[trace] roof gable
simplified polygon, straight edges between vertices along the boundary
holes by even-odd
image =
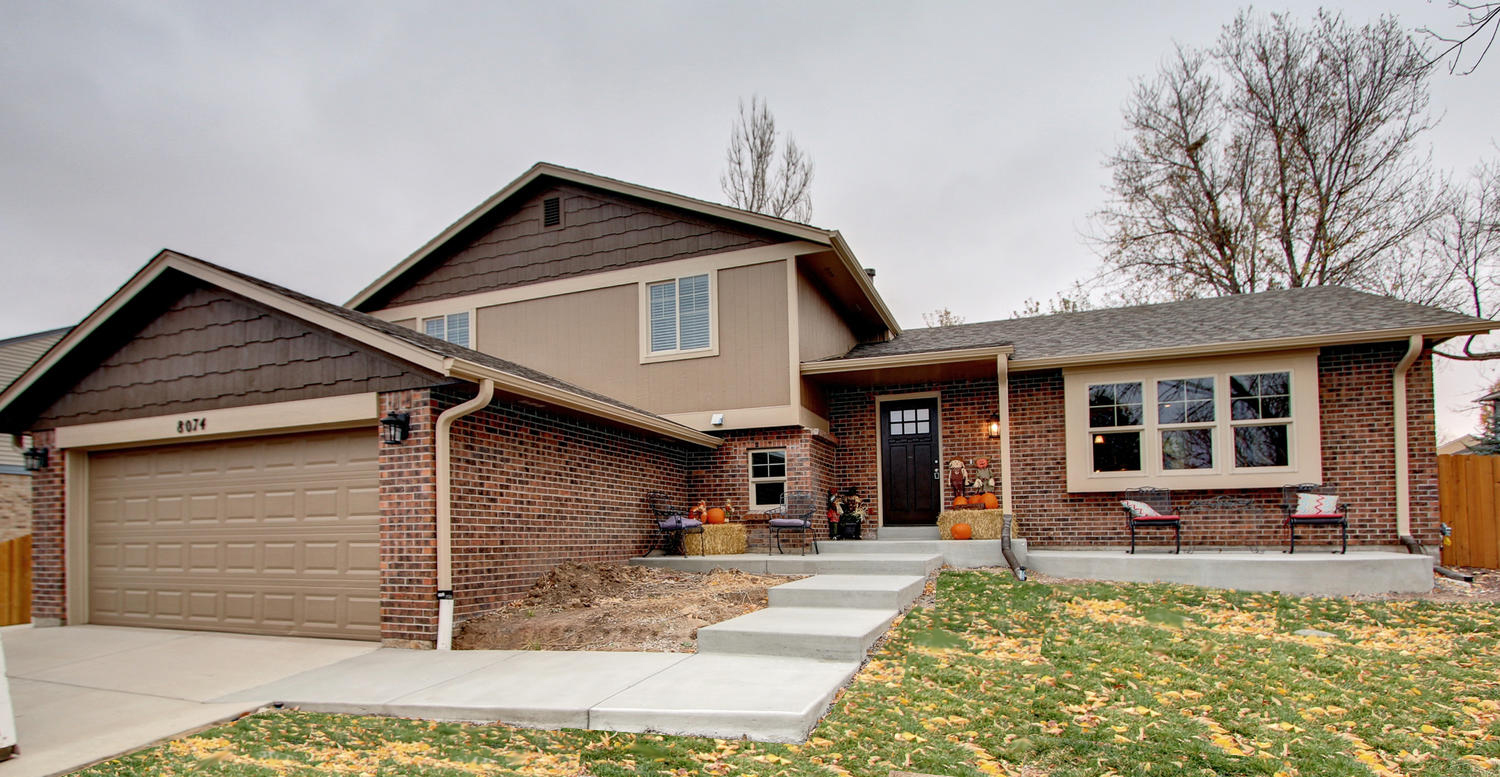
[[[595,187],[568,183],[544,175],[489,212],[359,306],[366,310],[430,301],[564,277],[687,258],[784,242],[786,237],[761,228]],[[555,199],[560,207],[557,226],[544,226],[545,202]]]
[[[151,292],[162,308],[156,316],[148,318],[114,350],[88,368],[83,365],[99,357],[75,351],[72,374],[83,374],[37,415],[35,426],[41,428],[369,392],[418,388],[451,381],[435,373],[419,369],[297,319],[195,279],[183,278],[165,282]]]

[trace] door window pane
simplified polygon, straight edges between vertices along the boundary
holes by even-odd
[[[1116,472],[1137,471],[1141,470],[1140,445],[1140,432],[1097,433],[1092,436],[1093,466],[1095,472]]]
[[[1166,430],[1161,433],[1162,445],[1162,467],[1167,470],[1204,469],[1213,468],[1212,445],[1212,429],[1182,429]]]

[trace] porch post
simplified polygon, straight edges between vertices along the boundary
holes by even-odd
[[[1008,355],[1000,352],[997,356],[997,409],[1000,427],[1000,459],[1002,498],[1001,507],[1004,514],[1013,516],[1012,487],[1012,475],[1010,433],[1008,402]]]

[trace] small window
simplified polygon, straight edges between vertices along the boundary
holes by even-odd
[[[750,476],[750,501],[752,509],[765,509],[779,506],[785,491],[786,477],[786,449],[753,450],[749,454]]]
[[[423,319],[423,330],[425,334],[464,347],[469,347],[470,342],[469,329],[469,312],[460,312],[431,318]]]
[[[650,341],[650,354],[657,354],[703,350],[709,349],[712,344],[711,298],[709,274],[702,274],[648,285]]]
[[[931,425],[930,408],[911,408],[902,410],[889,410],[889,435],[895,436],[921,434],[925,435],[930,433]]]
[[[543,227],[548,228],[561,225],[562,219],[562,214],[559,197],[550,197],[543,200]]]

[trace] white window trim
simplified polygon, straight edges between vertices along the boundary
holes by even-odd
[[[1318,398],[1317,351],[1299,351],[1267,355],[1145,363],[1120,367],[1064,370],[1064,388],[1067,479],[1069,492],[1111,492],[1133,487],[1152,486],[1176,489],[1271,488],[1291,483],[1321,482],[1321,431]],[[1234,466],[1233,428],[1250,422],[1234,422],[1230,416],[1229,375],[1270,372],[1290,372],[1292,414],[1289,420],[1289,466],[1241,468]],[[1095,383],[1142,382],[1144,425],[1119,429],[1123,431],[1140,429],[1143,470],[1136,472],[1093,472],[1088,405],[1088,386]],[[1214,377],[1215,388],[1215,421],[1211,424],[1189,423],[1160,426],[1157,422],[1156,381],[1192,377]],[[1210,427],[1214,429],[1214,468],[1206,469],[1165,470],[1161,465],[1161,430]]]
[[[759,483],[766,483],[779,482],[783,484],[783,493],[786,493],[787,473],[790,463],[786,447],[767,447],[751,449],[746,454],[746,462],[748,479],[747,510],[751,512],[762,512],[780,507],[780,502],[769,504],[760,504],[755,502],[755,485]],[[762,452],[771,452],[779,451],[783,454],[784,464],[784,469],[782,477],[762,478],[756,478],[754,474],[754,454]]]
[[[462,309],[460,310],[452,310],[446,313],[420,317],[416,319],[414,327],[418,332],[425,334],[427,322],[440,319],[444,321],[445,336],[438,338],[447,342],[452,342],[446,338],[447,320],[448,316],[464,313],[468,314],[468,343],[462,346],[476,351],[476,329],[477,311],[473,309]]]
[[[688,272],[681,275],[655,278],[638,282],[638,311],[640,354],[640,363],[643,364],[718,356],[720,340],[719,319],[718,272],[715,268],[702,272]],[[682,279],[706,274],[709,278],[710,344],[707,348],[651,352],[650,311],[650,286],[668,282],[676,283]]]

